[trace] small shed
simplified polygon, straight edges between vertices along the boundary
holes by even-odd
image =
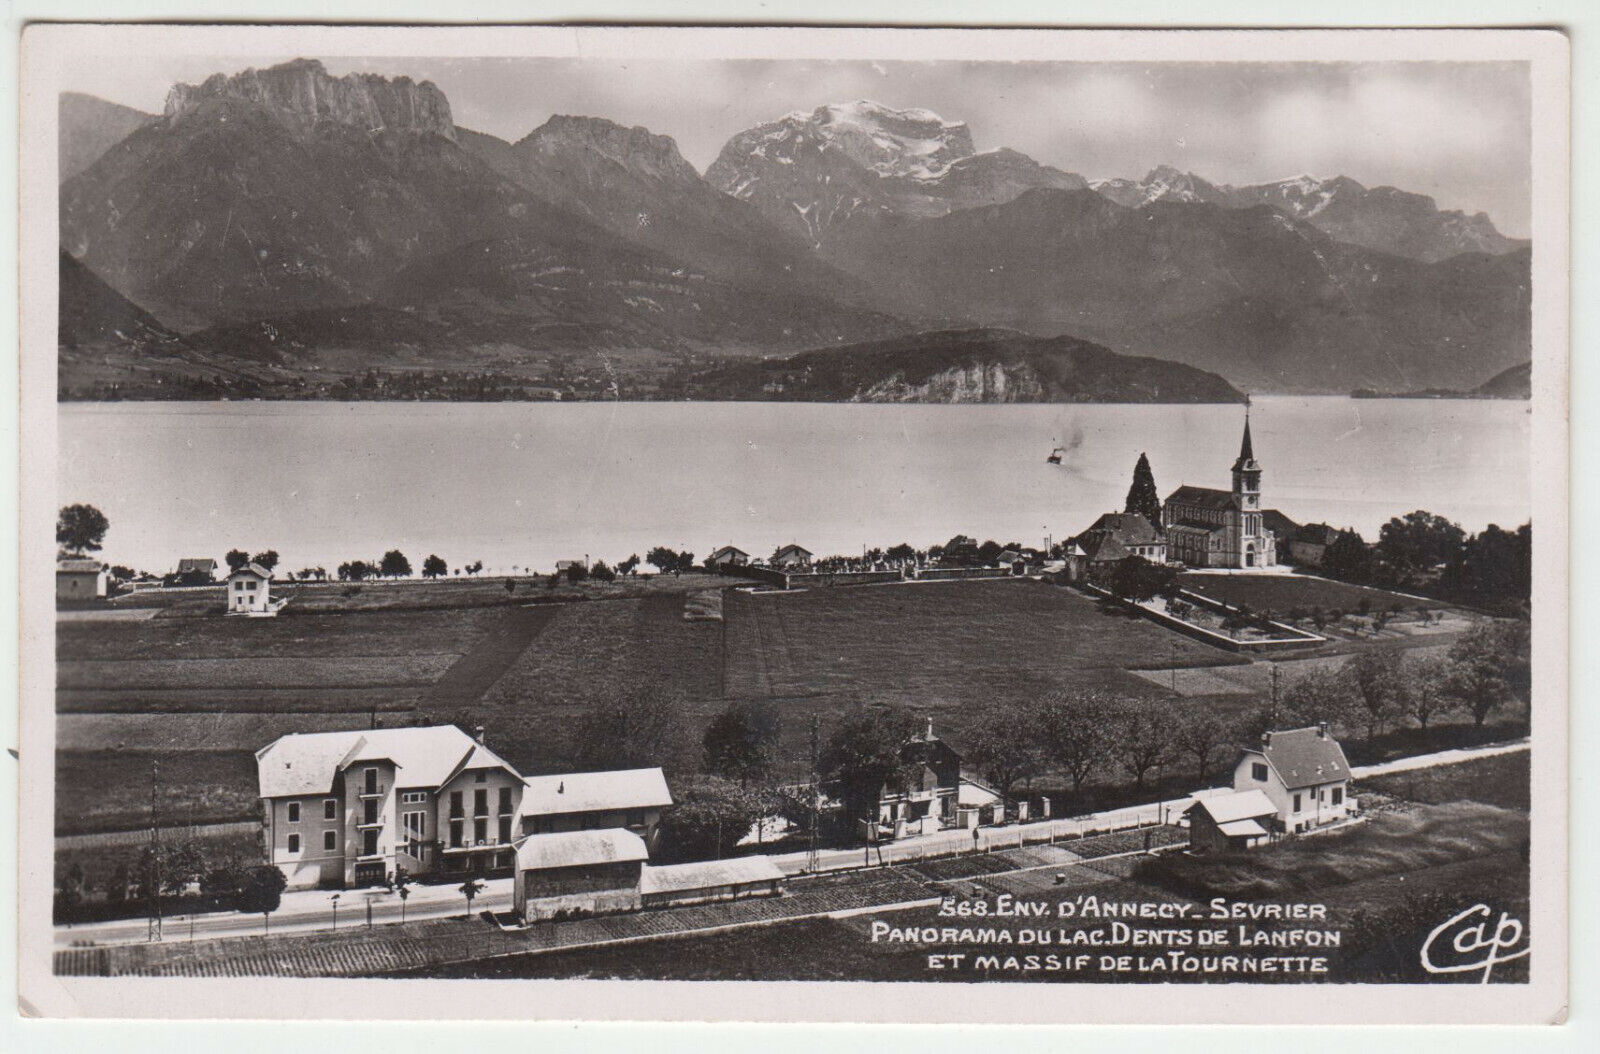
[[[646,865],[643,869],[640,887],[643,907],[671,906],[781,894],[785,875],[768,857],[756,855],[722,860],[698,862],[658,867]]]
[[[560,913],[602,914],[636,910],[641,906],[641,873],[648,854],[644,840],[624,828],[529,835],[517,848],[513,898],[515,914],[526,923],[553,917]]]
[[[1244,850],[1264,843],[1270,839],[1270,828],[1278,810],[1265,793],[1258,789],[1198,798],[1184,813],[1189,820],[1190,850],[1196,853]]]
[[[107,571],[98,561],[84,558],[65,558],[58,561],[56,575],[57,600],[86,600],[105,597],[107,593]]]

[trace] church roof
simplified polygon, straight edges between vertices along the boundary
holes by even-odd
[[[1237,508],[1237,496],[1231,491],[1185,485],[1176,489],[1167,499],[1168,504],[1174,503],[1205,508],[1223,510]]]

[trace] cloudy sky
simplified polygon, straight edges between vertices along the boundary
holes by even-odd
[[[433,80],[447,93],[457,125],[515,140],[555,113],[601,116],[673,136],[689,161],[703,172],[729,138],[745,128],[820,104],[866,98],[897,107],[923,107],[968,123],[978,150],[1007,146],[1089,178],[1142,175],[1158,164],[1171,164],[1217,182],[1258,182],[1300,174],[1349,176],[1369,186],[1386,184],[1433,196],[1442,207],[1487,212],[1507,236],[1527,236],[1530,210],[1530,98],[1526,67],[1518,63],[1002,63],[998,62],[638,61],[550,59],[324,58],[335,75],[355,70]],[[169,85],[296,57],[278,54],[224,62],[131,55],[116,63],[88,63],[64,77],[66,86],[149,111],[160,111]]]

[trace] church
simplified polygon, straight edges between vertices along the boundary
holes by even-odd
[[[1246,568],[1274,566],[1277,562],[1275,535],[1265,527],[1260,495],[1261,467],[1254,457],[1247,411],[1240,454],[1232,467],[1232,487],[1229,491],[1184,485],[1172,492],[1163,505],[1162,516],[1168,559],[1196,567]]]

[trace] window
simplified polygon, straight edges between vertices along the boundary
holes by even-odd
[[[298,833],[288,834],[287,841],[287,851],[292,854],[300,852],[301,842],[301,837]]]
[[[508,815],[502,815],[499,819],[499,829],[498,840],[503,843],[509,843],[512,839],[512,818]]]
[[[474,825],[474,834],[475,844],[481,844],[487,840],[487,820],[480,818],[475,820]]]
[[[1335,786],[1332,790],[1331,804],[1336,806],[1342,804],[1344,795],[1343,788]]]
[[[1266,782],[1268,778],[1268,766],[1264,763],[1253,763],[1252,768],[1252,779],[1258,782]]]
[[[487,789],[479,789],[474,791],[474,816],[486,816],[488,813],[488,794]]]
[[[326,830],[323,835],[323,845],[325,851],[334,851],[337,847],[337,832],[333,830]]]
[[[458,818],[464,816],[463,807],[463,791],[452,791],[450,795],[450,809],[449,814],[451,818]]]
[[[512,793],[510,787],[500,787],[498,797],[498,813],[503,816],[512,813]]]
[[[369,825],[376,824],[379,822],[378,811],[378,801],[374,799],[368,799],[363,802],[363,823]]]
[[[337,799],[330,798],[324,800],[324,816],[325,820],[333,820],[337,819],[338,812],[337,811],[338,803]]]
[[[363,832],[363,838],[362,855],[367,856],[378,855],[378,841],[379,831],[375,829],[368,829]]]
[[[408,842],[424,840],[426,831],[426,813],[422,811],[412,811],[402,814],[402,828]]]
[[[463,821],[459,819],[455,819],[450,822],[450,836],[449,843],[451,848],[460,848],[463,844]]]
[[[253,580],[248,580],[243,583],[245,588],[250,591],[254,591],[256,587],[256,582]]]
[[[300,822],[300,803],[296,802],[290,802],[287,806],[287,823],[296,823]]]
[[[1302,795],[1299,793],[1294,793],[1292,801],[1292,812],[1297,813],[1301,811],[1302,807]]]
[[[485,783],[487,780],[487,772],[478,772],[475,777],[475,783]]]
[[[375,768],[367,768],[364,772],[364,793],[369,794],[376,794],[378,791],[378,770]]]
[[[234,583],[234,587],[235,591],[242,591],[244,588],[244,582],[241,580],[239,580]]]
[[[402,804],[420,804],[425,803],[427,796],[426,792],[418,791],[409,791],[402,794],[401,798]]]

